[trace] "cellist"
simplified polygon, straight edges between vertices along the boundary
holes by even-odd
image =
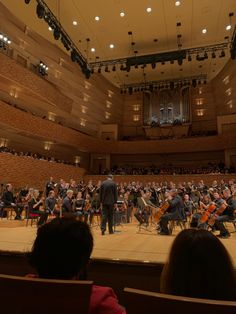
[[[168,194],[167,199],[170,205],[167,212],[163,215],[161,216],[160,221],[160,230],[158,233],[161,235],[169,235],[170,233],[168,226],[169,221],[176,220],[182,220],[185,218],[184,215],[184,211],[183,209],[184,207],[182,198],[178,195],[178,193],[177,189],[171,189]]]
[[[228,206],[225,208],[221,215],[218,215],[218,217],[216,217],[215,224],[216,228],[220,230],[220,232],[219,237],[223,238],[227,238],[230,237],[230,233],[229,232],[226,228],[224,224],[224,222],[234,218],[234,212],[236,209],[236,190],[231,197],[231,193],[230,189],[226,188],[228,189],[224,189],[223,192],[224,199],[226,202]]]

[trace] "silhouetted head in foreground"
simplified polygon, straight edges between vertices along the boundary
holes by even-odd
[[[219,239],[209,231],[192,229],[186,229],[179,233],[174,241],[169,255],[169,259],[164,267],[161,278],[161,292],[174,295],[221,300],[236,300],[236,284],[235,275],[231,259],[226,249]]]
[[[70,218],[57,218],[39,228],[37,234],[30,256],[30,263],[36,270],[40,278],[61,279],[74,279],[78,277],[83,280],[87,264],[88,264],[93,247],[93,237],[89,227],[86,223]]]

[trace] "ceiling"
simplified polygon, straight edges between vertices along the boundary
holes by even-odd
[[[225,42],[225,36],[231,38],[236,18],[236,0],[180,0],[181,5],[175,6],[175,0],[102,0],[97,1],[91,0],[45,0],[45,1],[84,56],[91,62],[134,56],[134,50],[138,51],[137,55],[149,54],[177,50],[177,34],[181,34],[182,49],[203,46]],[[226,51],[226,58],[210,58],[204,61],[196,61],[194,56],[191,62],[184,60],[183,65],[166,63],[165,65],[158,64],[154,70],[149,64],[145,69],[132,69],[129,73],[117,69],[115,73],[110,68],[110,73],[106,73],[102,69],[102,74],[116,85],[120,85],[144,81],[144,70],[146,81],[171,79],[206,74],[209,80],[216,76],[226,63],[229,58],[229,52]],[[36,0],[31,0],[30,4],[26,5],[24,0],[0,0],[4,5],[16,16],[31,28],[47,39],[55,43],[53,36],[45,22],[37,18],[36,11]],[[231,20],[232,28],[227,31],[226,26],[230,23],[229,12],[235,12]],[[65,51],[60,41],[55,42]],[[204,28],[208,29],[205,35],[201,32]],[[149,13],[145,10],[149,7],[153,10]],[[176,23],[181,21],[181,26],[177,28]],[[114,44],[114,49],[109,48],[109,44]],[[119,12],[124,12],[125,16],[121,17]],[[99,16],[100,20],[96,21],[94,16]],[[77,26],[73,25],[72,21],[77,21]],[[95,48],[95,52],[91,52],[91,48]],[[136,43],[131,46],[131,42]],[[127,34],[131,31],[132,35]]]

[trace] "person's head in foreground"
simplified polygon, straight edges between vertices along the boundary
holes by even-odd
[[[55,279],[78,279],[76,278],[85,279],[84,275],[86,271],[86,267],[89,261],[93,246],[93,237],[89,227],[86,223],[70,218],[57,218],[39,228],[37,234],[30,256],[30,264],[36,269],[37,273],[40,278]]]
[[[169,255],[169,259],[164,268],[161,277],[161,292],[169,294],[190,297],[223,300],[236,300],[236,283],[234,270],[231,259],[226,249],[219,239],[210,232],[205,230],[187,229],[178,234],[174,241]]]

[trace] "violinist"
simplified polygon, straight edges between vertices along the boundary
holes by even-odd
[[[55,191],[53,190],[51,190],[48,195],[48,196],[45,201],[45,210],[48,214],[53,215],[54,213],[58,215],[59,217],[59,213],[56,211],[55,213],[55,209],[57,201],[55,195]]]
[[[82,197],[82,192],[79,191],[77,194],[75,202],[75,215],[80,219],[78,220],[82,220],[82,219],[84,212],[85,201]]]
[[[99,197],[99,193],[97,192],[96,191],[92,199],[91,204],[89,220],[90,225],[92,225],[93,221],[94,214],[95,215],[101,215],[100,201]]]
[[[160,230],[158,233],[161,235],[169,235],[170,233],[168,226],[169,221],[176,220],[181,220],[185,219],[184,214],[183,207],[184,207],[182,199],[178,194],[176,189],[171,189],[168,194],[167,199],[168,202],[170,206],[169,206],[168,210],[165,214],[161,216],[159,226],[160,224]]]
[[[40,210],[40,209],[43,205],[44,201],[44,198],[43,197],[39,197],[39,192],[38,190],[34,190],[33,192],[33,196],[28,203],[28,216],[30,213],[39,215],[40,217],[38,222],[37,225],[40,226],[46,222],[48,215],[49,214],[45,211]]]
[[[234,194],[232,196],[231,193],[230,189],[226,188],[228,189],[223,190],[223,195],[226,202],[228,206],[225,209],[222,214],[217,217],[215,223],[216,228],[220,230],[219,238],[226,238],[230,237],[230,233],[229,232],[226,228],[224,224],[224,222],[234,218],[234,212],[236,209],[236,192],[232,193]]]

